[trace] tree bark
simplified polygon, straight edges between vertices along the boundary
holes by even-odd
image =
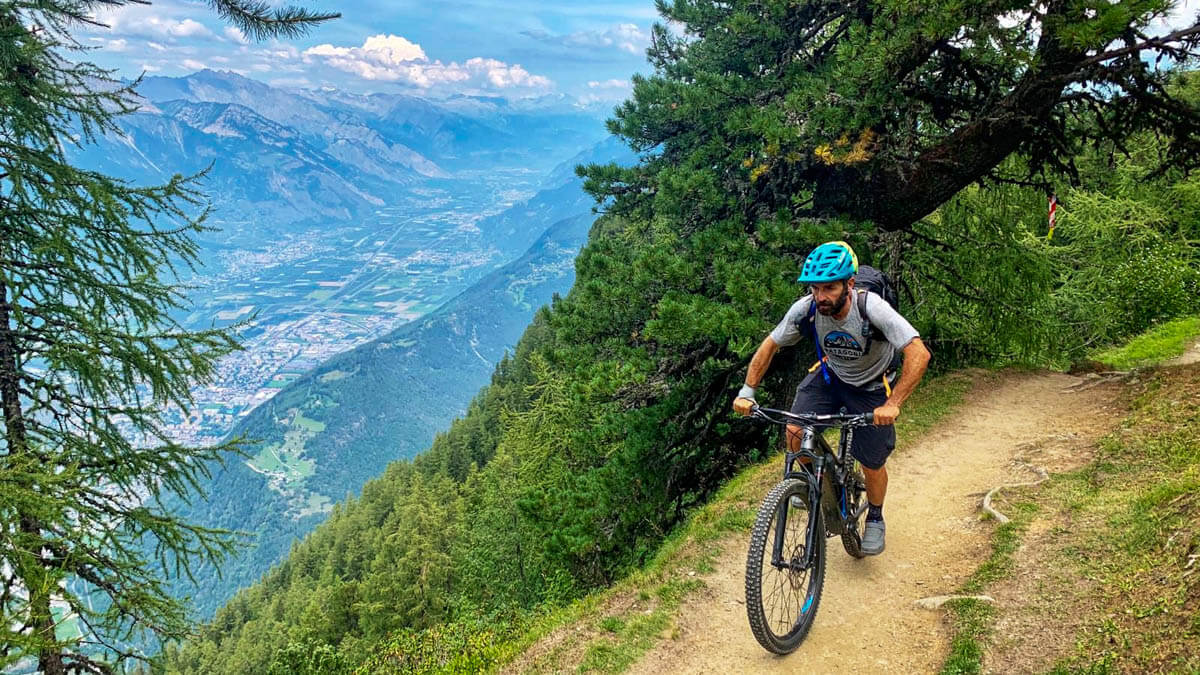
[[[1037,50],[1039,66],[1026,72],[1014,89],[987,114],[957,130],[940,143],[924,152],[910,165],[894,166],[875,174],[865,174],[851,167],[830,172],[819,178],[813,208],[817,213],[825,215],[845,215],[874,222],[882,231],[902,230],[931,213],[963,189],[1001,163],[1031,137],[1038,127],[1046,124],[1067,87],[1077,79],[1072,74],[1086,63],[1086,52],[1066,49],[1052,37],[1044,34]]]
[[[26,431],[19,393],[20,376],[17,365],[19,349],[12,325],[7,283],[0,283],[0,406],[3,410],[5,428],[4,435],[10,460],[20,460],[28,454]],[[55,623],[51,609],[52,589],[46,587],[52,583],[45,572],[47,565],[41,556],[43,547],[36,546],[37,564],[41,566],[36,578],[29,578],[28,574],[21,578],[28,596],[29,624],[45,646],[39,649],[39,671],[48,675],[65,675],[66,671],[62,651],[54,647],[56,642]],[[31,542],[39,542],[43,535],[40,523],[33,515],[18,512],[20,532]]]

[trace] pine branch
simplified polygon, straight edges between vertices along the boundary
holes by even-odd
[[[1106,51],[1081,61],[1080,68],[1112,60],[1123,56],[1136,55],[1149,49],[1177,49],[1174,44],[1200,35],[1200,24],[1195,24],[1189,27],[1177,30],[1163,36],[1145,39],[1141,42],[1135,43],[1122,48]],[[1186,56],[1197,56],[1194,52],[1181,51],[1180,54]]]
[[[302,7],[288,6],[272,8],[270,4],[262,0],[208,0],[210,6],[215,10],[219,17],[231,23],[249,37],[257,41],[278,37],[289,38],[301,37],[318,24],[340,17],[340,13],[312,11]]]

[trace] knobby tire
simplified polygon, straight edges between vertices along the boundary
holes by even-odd
[[[777,570],[771,563],[777,516],[787,510],[785,523],[784,560],[798,560],[803,553],[808,525],[808,507],[809,485],[807,480],[787,479],[776,485],[761,502],[752,530],[746,568],[745,585],[747,614],[753,634],[762,647],[775,654],[789,654],[799,646],[811,628],[820,603],[826,562],[826,537],[821,507],[816,505],[816,533],[813,566],[800,572],[789,569]],[[790,505],[790,497],[799,494],[805,503],[804,510]]]

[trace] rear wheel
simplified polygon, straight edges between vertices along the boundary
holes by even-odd
[[[821,596],[826,557],[824,524],[820,508],[816,509],[814,548],[810,566],[806,569],[798,569],[805,554],[810,515],[808,481],[799,479],[788,479],[776,485],[762,501],[752,531],[745,576],[746,603],[749,622],[753,633],[762,647],[775,654],[786,654],[795,650],[803,640],[812,626]],[[783,553],[778,565],[773,564],[772,555],[777,530],[782,519]]]
[[[847,519],[844,530],[841,537],[844,548],[849,555],[856,558],[863,558],[861,535],[865,518],[865,511],[857,518],[850,521],[850,516],[856,512],[866,501],[866,494],[865,481],[862,470],[858,463],[854,462],[853,469],[847,477],[845,491]]]

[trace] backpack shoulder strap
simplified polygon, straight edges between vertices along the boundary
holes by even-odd
[[[869,317],[866,309],[867,303],[868,291],[864,290],[857,290],[856,295],[857,307],[862,321],[861,332],[864,342],[864,352],[869,351],[871,346],[872,334],[872,329]]]
[[[805,314],[794,319],[794,324],[797,329],[802,332],[811,330],[815,333],[815,312],[816,308],[815,301],[810,300],[810,304],[809,308]]]
[[[805,319],[808,323],[812,334],[818,362],[808,371],[813,373],[819,366],[824,380],[828,385],[831,381],[826,362],[826,357],[821,347],[815,324],[816,308],[815,298],[810,299],[810,306]],[[801,320],[797,320],[797,324],[799,325]]]

